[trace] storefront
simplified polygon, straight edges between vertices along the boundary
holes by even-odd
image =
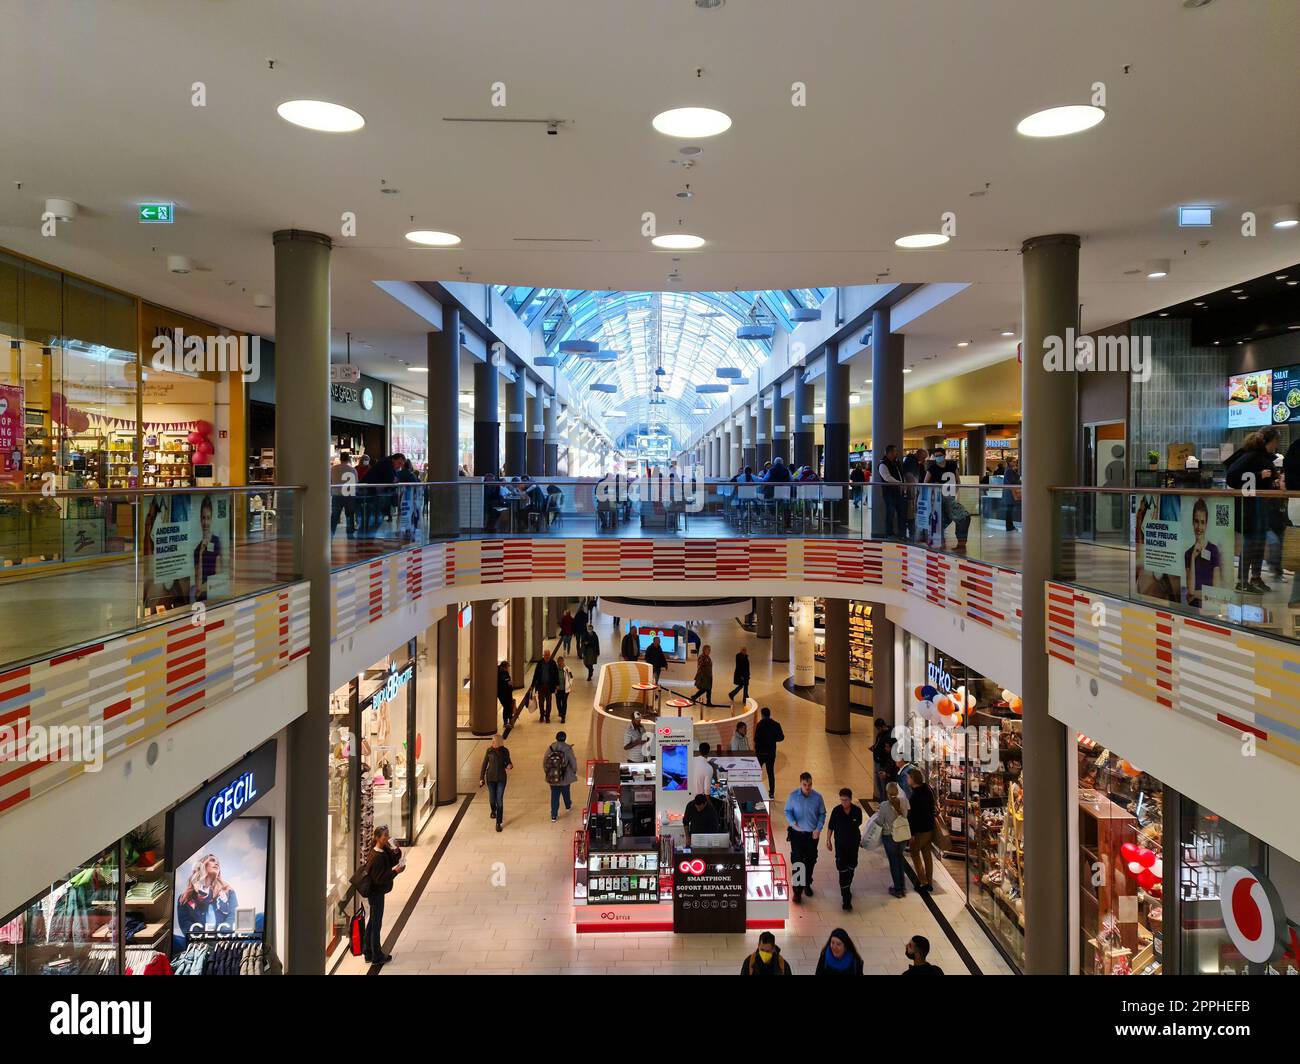
[[[328,820],[328,880],[326,892],[327,941],[331,951],[345,930],[352,890],[349,880],[366,859],[376,826],[388,826],[395,844],[410,845],[431,816],[436,799],[436,736],[435,717],[436,683],[431,675],[427,643],[412,639],[335,691],[331,697]]]
[[[424,472],[428,464],[428,405],[426,397],[393,385],[389,387],[389,453],[403,453],[416,471]]]
[[[908,632],[903,632],[905,711],[895,753],[921,769],[935,794],[937,817],[935,845],[947,870],[959,884],[964,884],[967,905],[1008,960],[1019,971],[1024,965],[1024,796],[1022,779],[1021,700],[1017,695]]]
[[[872,603],[850,599],[848,606],[849,656],[849,700],[852,711],[870,715],[873,705],[873,646]],[[806,633],[801,637],[798,611],[800,599],[794,600],[796,612],[791,623],[795,660],[794,674],[785,683],[786,689],[820,704],[825,702],[826,646],[825,598],[806,599],[812,606],[813,613],[811,635],[813,687],[796,684],[796,676],[801,675],[798,667],[806,642]]]
[[[283,795],[276,795],[278,740],[274,738],[211,779],[187,798],[105,847],[0,923],[0,974],[91,975],[140,974],[261,974],[278,971],[275,919],[276,815]]]

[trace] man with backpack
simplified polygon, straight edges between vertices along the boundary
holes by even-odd
[[[546,781],[550,787],[550,799],[551,821],[556,823],[560,799],[563,798],[566,810],[572,809],[571,786],[577,779],[577,760],[573,747],[567,743],[567,734],[563,731],[559,731],[554,742],[546,750],[543,757],[543,768]]]

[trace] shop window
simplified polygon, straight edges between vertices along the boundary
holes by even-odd
[[[356,866],[357,799],[353,782],[353,763],[357,753],[357,741],[353,723],[356,707],[356,681],[354,680],[332,693],[330,703],[330,739],[327,823],[328,857],[326,899],[326,939],[329,950],[345,932],[348,913],[344,908],[350,892],[349,880]]]
[[[428,403],[424,396],[393,386],[390,390],[390,442],[389,453],[403,453],[416,471],[422,472],[428,465]]]
[[[406,842],[411,838],[408,793],[408,716],[412,686],[414,663],[403,654],[393,655],[365,672],[359,679],[358,698],[361,709],[361,785],[364,807],[369,803],[373,808],[373,827],[387,826],[394,840]],[[362,845],[368,844],[369,833],[362,831]]]
[[[118,974],[118,944],[120,937],[119,875],[120,851],[116,844],[70,872],[0,926],[0,974],[109,975]]]

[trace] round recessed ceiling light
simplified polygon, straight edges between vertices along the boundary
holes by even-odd
[[[1167,259],[1155,259],[1147,262],[1144,268],[1146,275],[1149,279],[1159,279],[1167,276],[1170,268],[1170,261]]]
[[[1240,288],[1235,288],[1230,290],[1232,294],[1239,294],[1244,290]]]
[[[365,123],[363,116],[354,110],[338,104],[315,100],[291,100],[278,105],[277,112],[283,119],[295,125],[317,131],[333,133],[351,132],[361,129]]]
[[[1272,221],[1272,227],[1280,229],[1293,228],[1300,224],[1300,204],[1288,204],[1274,209]]]
[[[657,131],[668,136],[685,138],[710,137],[723,133],[730,128],[732,121],[728,115],[715,109],[696,107],[684,107],[667,110],[654,116],[651,123]]]
[[[410,365],[407,367],[409,372],[420,373],[428,373],[429,371],[427,366]]]
[[[1098,107],[1087,105],[1065,105],[1036,112],[1021,120],[1016,129],[1021,135],[1037,138],[1050,138],[1078,133],[1098,125],[1105,117],[1105,111]]]
[[[1168,312],[1160,312],[1158,316],[1163,317],[1161,318],[1169,316]]]
[[[691,250],[700,248],[705,244],[705,240],[701,237],[689,234],[665,234],[653,237],[651,243],[658,248],[673,250]]]
[[[970,346],[971,341],[967,340],[957,342],[956,347],[962,348]]]
[[[912,368],[908,367],[904,367],[902,371],[905,375],[913,372]]]
[[[900,237],[895,240],[895,246],[902,248],[915,249],[936,247],[947,243],[949,239],[947,235],[932,233],[919,233]]]
[[[970,422],[966,423],[962,423],[964,427],[983,427],[986,423],[978,422]]]
[[[1004,337],[1011,337],[1015,335],[1014,330],[1004,330],[999,334]]]
[[[1248,296],[1244,295],[1240,295],[1236,298],[1240,301],[1248,300]]]
[[[443,247],[455,246],[461,242],[461,238],[454,234],[446,232],[425,230],[416,230],[405,233],[405,238],[411,242],[426,246]]]
[[[1206,303],[1202,301],[1196,301],[1193,306],[1201,307],[1205,307]]]

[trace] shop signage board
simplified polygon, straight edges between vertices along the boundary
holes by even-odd
[[[158,202],[156,203],[143,203],[138,205],[138,217],[140,223],[149,224],[171,224],[174,220],[174,202]]]
[[[673,873],[673,902],[674,930],[679,933],[744,933],[746,929],[746,871],[743,855],[738,853],[705,851],[693,854],[678,854]]]
[[[330,383],[345,384],[359,384],[361,374],[358,366],[350,364],[332,364],[330,368]]]
[[[413,662],[409,662],[399,669],[394,662],[389,668],[389,674],[385,682],[362,703],[360,708],[377,710],[394,700],[397,696],[408,684],[414,675],[415,666]]]
[[[23,478],[23,451],[25,442],[24,421],[24,391],[22,386],[0,385],[0,484],[21,485]]]
[[[221,831],[230,820],[244,813],[274,788],[276,781],[276,762],[277,740],[272,738],[235,765],[208,782],[193,795],[173,808],[167,815],[167,837],[169,841],[169,860],[182,859],[199,850]]]

